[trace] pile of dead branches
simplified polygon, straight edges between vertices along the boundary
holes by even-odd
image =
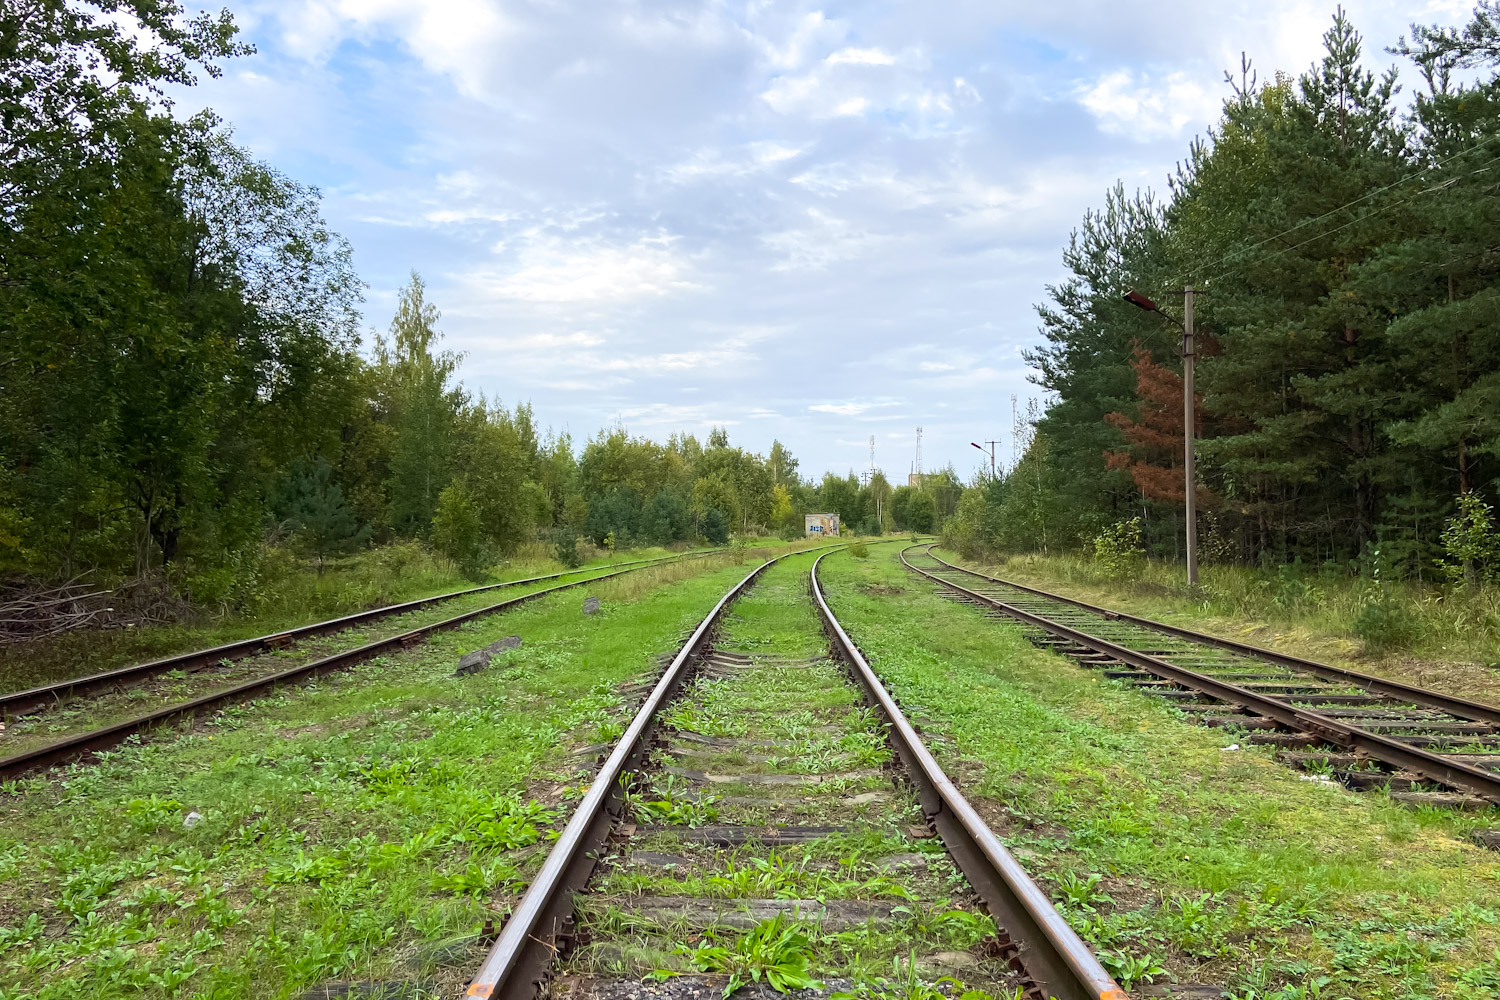
[[[103,588],[76,580],[60,584],[40,584],[35,581],[13,581],[0,584],[0,644],[38,640],[85,628],[123,628],[183,621],[194,616],[194,608],[161,580],[137,579],[115,588]]]

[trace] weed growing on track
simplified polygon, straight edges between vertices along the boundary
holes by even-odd
[[[955,960],[988,983],[1005,974],[977,954],[958,955],[995,932],[992,920],[972,907],[968,885],[925,829],[914,795],[882,769],[892,758],[875,716],[827,653],[827,643],[807,591],[808,557],[773,566],[727,614],[715,646],[722,651],[749,655],[749,666],[704,671],[663,719],[664,745],[656,751],[658,765],[677,768],[668,809],[650,806],[667,789],[660,778],[655,790],[633,801],[632,818],[642,825],[596,877],[583,904],[588,943],[568,960],[563,975],[636,976],[653,969],[658,977],[699,972],[728,973],[731,988],[760,974],[775,986],[776,968],[786,967],[807,978],[849,977],[863,989],[890,975],[892,955],[920,955],[921,970],[911,970],[911,981],[925,990]],[[721,823],[753,832],[773,825],[845,827],[844,831],[774,846],[751,842],[731,849],[692,842],[671,826],[680,801],[712,798]],[[795,922],[786,914],[741,929],[715,918],[764,900],[797,900]],[[818,773],[818,783],[787,782],[770,789],[734,777],[789,776]],[[831,920],[807,913],[807,900],[827,906]],[[748,739],[744,744],[702,739],[723,734]],[[675,901],[665,915],[648,901]]]
[[[652,654],[668,651],[747,570],[727,555],[696,563],[699,574],[583,617],[581,587],[435,637],[426,644],[229,711],[209,722],[113,750],[100,764],[7,783],[0,805],[0,996],[8,1000],[54,1000],[100,996],[248,998],[292,997],[327,978],[400,978],[456,985],[479,956],[463,946],[487,917],[506,908],[535,871],[591,763],[565,754],[617,731],[627,710],[616,685],[653,672]],[[463,679],[450,676],[460,654],[513,632],[525,640],[507,664]]]
[[[778,992],[823,986],[811,975],[812,945],[806,929],[801,923],[787,919],[783,913],[765,921],[730,945],[705,945],[692,948],[681,946],[678,951],[685,956],[689,965],[699,971],[730,973],[722,995],[725,999],[747,983],[764,981]]]
[[[1405,808],[1376,793],[1358,793],[1307,778],[1276,762],[1267,748],[1225,749],[1235,737],[1202,727],[1140,692],[1029,645],[1017,629],[940,598],[903,572],[892,549],[882,548],[867,561],[834,554],[823,565],[831,605],[905,710],[919,717],[942,764],[1081,933],[1122,979],[1212,983],[1245,1000],[1440,997],[1468,1000],[1493,996],[1500,981],[1500,858],[1466,840],[1474,829],[1500,826],[1495,809],[1469,813]]]
[[[5,753],[20,753],[77,733],[132,718],[154,708],[219,691],[245,681],[373,641],[570,582],[566,579],[519,584],[513,588],[467,595],[326,636],[311,638],[274,652],[225,663],[217,669],[189,672],[174,670],[123,689],[73,699],[35,715],[13,721],[4,735]],[[660,567],[648,567],[594,584],[585,584],[560,593],[556,600],[582,602],[584,592],[606,595],[612,602],[629,599],[666,584],[701,574],[708,568],[735,564],[728,553]],[[644,581],[631,580],[638,574],[654,574]]]

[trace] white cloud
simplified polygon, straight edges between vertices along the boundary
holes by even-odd
[[[492,270],[469,275],[467,280],[477,294],[490,299],[506,299],[551,303],[589,303],[620,302],[703,288],[688,278],[689,262],[673,248],[674,239],[654,235],[625,246],[600,245],[592,241],[575,243],[553,238],[527,248],[522,255],[521,266],[512,270]]]
[[[760,240],[779,258],[771,267],[776,271],[825,269],[834,263],[861,258],[886,241],[886,237],[863,230],[851,222],[818,207],[810,207],[804,213],[804,225],[764,235]]]
[[[891,66],[896,64],[896,57],[878,48],[851,48],[840,49],[826,57],[825,62],[830,65]]]
[[[519,334],[502,333],[486,335],[476,338],[497,349],[509,351],[552,351],[596,347],[606,343],[606,338],[597,332],[578,331],[571,333],[534,332]]]
[[[844,416],[850,416],[862,413],[869,409],[871,404],[849,403],[824,403],[808,406],[809,411],[834,414]]]
[[[383,328],[409,270],[421,270],[471,389],[509,400],[532,399],[541,420],[584,437],[618,416],[653,434],[742,420],[742,444],[761,450],[780,437],[813,475],[847,460],[828,428],[854,438],[877,428],[904,475],[913,428],[923,424],[926,464],[970,463],[968,442],[1009,427],[1008,394],[1034,395],[1016,351],[1038,340],[1033,304],[1063,275],[1060,255],[1070,230],[1113,182],[1159,190],[1190,136],[1214,122],[1225,90],[1219,75],[1247,48],[1265,81],[1279,68],[1298,72],[1316,57],[1331,8],[1308,0],[1220,4],[1211,17],[1183,0],[1077,0],[1060,6],[952,5],[937,19],[922,5],[845,6],[835,18],[810,2],[729,4],[689,0],[583,6],[568,0],[238,0],[236,10],[258,53],[178,97],[185,112],[212,104],[239,127],[239,140],[296,178],[321,186],[330,224],[351,239],[368,290],[366,321]],[[1465,21],[1472,5],[1461,0],[1420,0],[1404,9],[1383,0],[1354,11],[1372,67],[1411,19]]]
[[[1181,134],[1190,127],[1201,128],[1204,122],[1212,121],[1222,103],[1222,88],[1216,86],[1211,89],[1199,78],[1180,71],[1153,78],[1144,73],[1121,69],[1108,73],[1091,84],[1081,85],[1077,93],[1079,102],[1099,120],[1101,129],[1142,141]]]
[[[839,22],[831,21],[820,11],[812,11],[795,19],[785,37],[779,44],[766,35],[759,35],[756,39],[770,66],[776,69],[792,69],[804,64],[813,49],[842,38],[847,30]]]
[[[634,428],[655,430],[659,433],[661,429],[705,429],[717,426],[733,426],[742,422],[720,408],[716,409],[702,404],[689,405],[658,403],[627,407],[616,412],[621,421],[630,421]]]
[[[732,149],[711,147],[698,149],[687,159],[667,167],[664,172],[667,180],[680,184],[707,178],[737,178],[765,172],[777,166],[797,158],[804,152],[803,148],[769,140],[752,142]]]
[[[882,402],[866,402],[854,400],[839,402],[830,402],[811,405],[807,409],[813,412],[827,413],[835,415],[855,417],[864,414],[873,409],[897,406],[897,403],[888,401]]]

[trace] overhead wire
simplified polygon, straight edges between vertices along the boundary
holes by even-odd
[[[1293,245],[1280,249],[1259,259],[1262,262],[1271,260],[1355,225],[1373,218],[1382,213],[1410,203],[1423,195],[1450,187],[1467,177],[1480,173],[1500,160],[1499,154],[1465,174],[1457,175],[1442,182],[1417,191],[1403,199],[1375,209],[1361,216],[1336,227],[1319,233]],[[1208,285],[1234,272],[1236,268],[1230,268],[1205,281],[1204,285]]]
[[[1472,146],[1454,153],[1443,159],[1414,171],[1395,181],[1367,192],[1359,197],[1312,218],[1306,219],[1287,229],[1246,246],[1232,251],[1206,264],[1192,266],[1182,277],[1214,268],[1234,258],[1251,252],[1265,245],[1285,238],[1308,226],[1329,218],[1446,165],[1454,160],[1470,154],[1485,147],[1497,139],[1500,135],[1491,135]],[[1219,275],[1232,273],[1232,269]],[[1297,246],[1307,245],[1305,241]]]

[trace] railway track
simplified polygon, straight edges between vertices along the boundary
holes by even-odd
[[[710,554],[716,549],[684,556],[671,556],[617,563],[519,579],[461,590],[368,610],[271,634],[242,640],[12,692],[0,693],[0,718],[6,721],[51,707],[68,698],[121,687],[175,671],[194,671],[280,650],[310,638],[326,636],[388,618],[409,613],[475,594],[516,587],[593,572],[651,565]]]
[[[1355,789],[1389,787],[1392,797],[1412,803],[1474,807],[1500,803],[1500,708],[1106,609],[1010,582],[950,563],[933,554],[929,545],[919,554],[909,545],[899,556],[909,570],[935,583],[945,595],[976,605],[991,615],[1021,621],[1029,639],[1163,699],[1208,724],[1249,730],[1248,741],[1281,745],[1281,758],[1294,766],[1328,771]]]
[[[603,762],[534,880],[505,923],[466,991],[466,996],[531,1000],[541,992],[574,1000],[620,1000],[631,997],[699,997],[774,975],[776,988],[805,985],[815,977],[842,988],[851,973],[938,977],[946,973],[1000,997],[1125,1000],[1124,994],[944,774],[827,606],[816,572],[826,552],[813,561],[799,554],[768,561],[731,588],[676,652]]]
[[[670,557],[601,567],[610,570],[494,602],[449,617],[285,667],[255,671],[255,664],[267,654],[274,654],[296,640],[338,632],[465,595],[555,579],[575,573],[552,574],[462,591],[366,612],[285,632],[157,661],[52,686],[74,692],[94,693],[123,684],[138,684],[169,671],[186,669],[183,664],[218,664],[224,651],[233,651],[223,661],[245,660],[240,672],[250,674],[248,679],[141,714],[131,715],[10,754],[0,760],[0,777],[12,777],[117,745],[129,737],[159,725],[194,716],[251,698],[282,685],[293,683],[412,646],[433,633],[451,629],[478,618],[503,612],[547,595],[649,568],[682,557]],[[14,729],[6,735],[14,742]]]

